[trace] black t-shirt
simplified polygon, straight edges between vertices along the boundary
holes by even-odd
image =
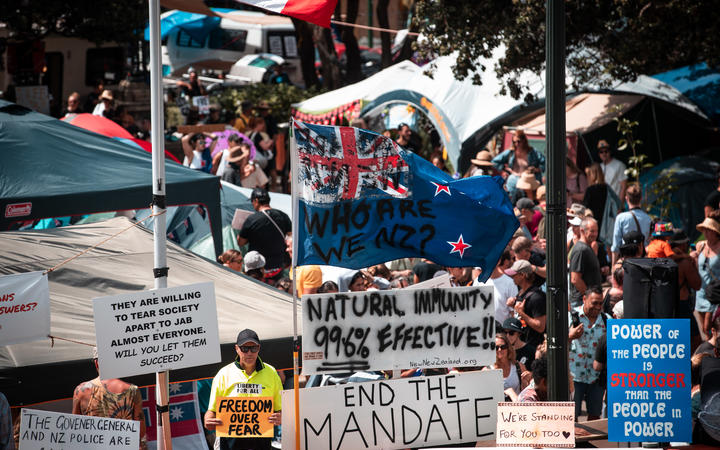
[[[712,344],[707,341],[703,341],[697,348],[694,354],[696,355],[700,354],[707,353],[711,355],[714,355],[714,348]]]
[[[280,232],[268,217],[262,212],[256,212],[247,218],[239,232],[239,236],[248,240],[249,250],[258,252],[263,255],[266,260],[265,269],[274,269],[284,267],[284,257],[286,253],[285,234],[291,232],[292,228],[290,219],[284,212],[274,209],[269,209],[265,211],[274,221],[280,229]]]
[[[598,221],[598,229],[600,230],[602,226],[602,222],[607,196],[608,185],[604,183],[589,185],[585,192],[585,195],[582,203],[591,210],[595,219]]]
[[[440,270],[444,270],[442,266],[432,263],[420,262],[414,266],[412,270],[414,274],[418,276],[419,282],[422,282],[433,278],[434,274]]]
[[[525,300],[524,309],[525,313],[532,318],[538,318],[546,315],[546,295],[538,286],[532,286],[527,290],[518,295],[516,301],[521,301]],[[535,330],[528,325],[527,328],[527,335],[525,340],[528,345],[536,347],[544,341],[544,329],[542,333]]]
[[[708,195],[705,201],[705,206],[709,206],[710,207],[714,210],[716,210],[720,208],[720,191],[716,190],[714,191]]]
[[[532,370],[531,365],[535,358],[536,347],[526,343],[524,346],[519,349],[516,349],[516,360],[521,363],[525,366],[527,370]]]
[[[576,272],[580,273],[582,278],[585,283],[586,287],[600,285],[602,281],[598,259],[591,247],[581,241],[577,241],[574,245],[571,251],[569,268],[569,272]],[[571,282],[569,299],[575,306],[582,302],[582,295]]]

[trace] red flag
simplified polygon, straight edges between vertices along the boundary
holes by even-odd
[[[239,2],[255,6],[270,11],[297,18],[326,28],[330,28],[330,19],[336,7],[337,0],[235,0]]]

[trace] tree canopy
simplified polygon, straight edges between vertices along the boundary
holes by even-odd
[[[642,74],[652,74],[703,61],[715,68],[720,62],[720,0],[580,0],[566,2],[566,35],[567,75],[573,79],[573,89],[590,84],[604,86],[612,80],[630,81]],[[457,50],[458,58],[453,71],[460,80],[472,75],[475,84],[481,84],[479,75],[471,73],[493,70],[502,81],[503,93],[519,98],[529,94],[529,87],[523,84],[521,74],[527,70],[540,75],[545,65],[545,0],[485,0],[478,2],[450,0],[418,0],[414,24],[427,39],[417,41],[417,50],[425,57],[449,55]],[[498,48],[504,48],[504,55],[495,67],[478,67],[477,61],[488,57]]]

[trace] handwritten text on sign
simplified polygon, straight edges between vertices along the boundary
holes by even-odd
[[[50,333],[50,313],[48,279],[42,272],[29,272],[31,273],[13,274],[0,277],[0,346],[15,344],[47,338]]]
[[[274,437],[274,427],[269,421],[269,417],[273,412],[273,401],[272,397],[249,397],[245,398],[235,397],[222,397],[217,399],[217,410],[216,417],[222,420],[222,425],[216,427],[216,434],[221,437]]]
[[[320,387],[300,390],[300,449],[308,450],[390,449],[433,446],[491,440],[495,434],[497,415],[497,403],[504,398],[501,370],[491,370],[440,376],[420,377]],[[295,449],[295,421],[292,414],[282,414],[283,443],[282,449]],[[294,411],[294,394],[292,390],[284,390],[282,401],[285,411]]]
[[[608,371],[608,420],[609,440],[620,442],[658,442],[681,441],[687,442],[691,441],[690,350],[689,319],[624,319],[608,321],[607,349]]]
[[[117,449],[128,449],[137,450],[139,446],[140,421],[137,421],[67,414],[23,408],[21,417],[20,432],[20,449],[25,450],[59,449],[63,448],[77,450],[102,449],[112,448]]]
[[[493,287],[474,287],[358,292],[303,296],[303,374],[310,374],[354,370],[375,370],[459,366],[476,366],[489,364],[495,361],[494,346]]]
[[[214,363],[220,361],[220,355],[216,309],[213,283],[201,283],[185,286],[132,293],[94,299],[93,303],[100,372],[102,378],[116,378]]]
[[[575,416],[574,412],[575,406],[574,402],[536,402],[532,403],[500,402],[498,406],[497,436],[496,440],[497,446],[558,447],[566,447],[575,448],[574,422]]]

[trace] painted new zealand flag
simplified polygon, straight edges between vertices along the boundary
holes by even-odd
[[[297,264],[323,264],[351,268],[360,268],[404,257],[423,257],[445,266],[480,266],[483,270],[483,278],[487,279],[511,237],[519,225],[500,178],[481,176],[456,180],[417,155],[400,147],[392,140],[366,130],[308,124],[295,121],[293,125],[295,186],[293,191],[297,198]]]

